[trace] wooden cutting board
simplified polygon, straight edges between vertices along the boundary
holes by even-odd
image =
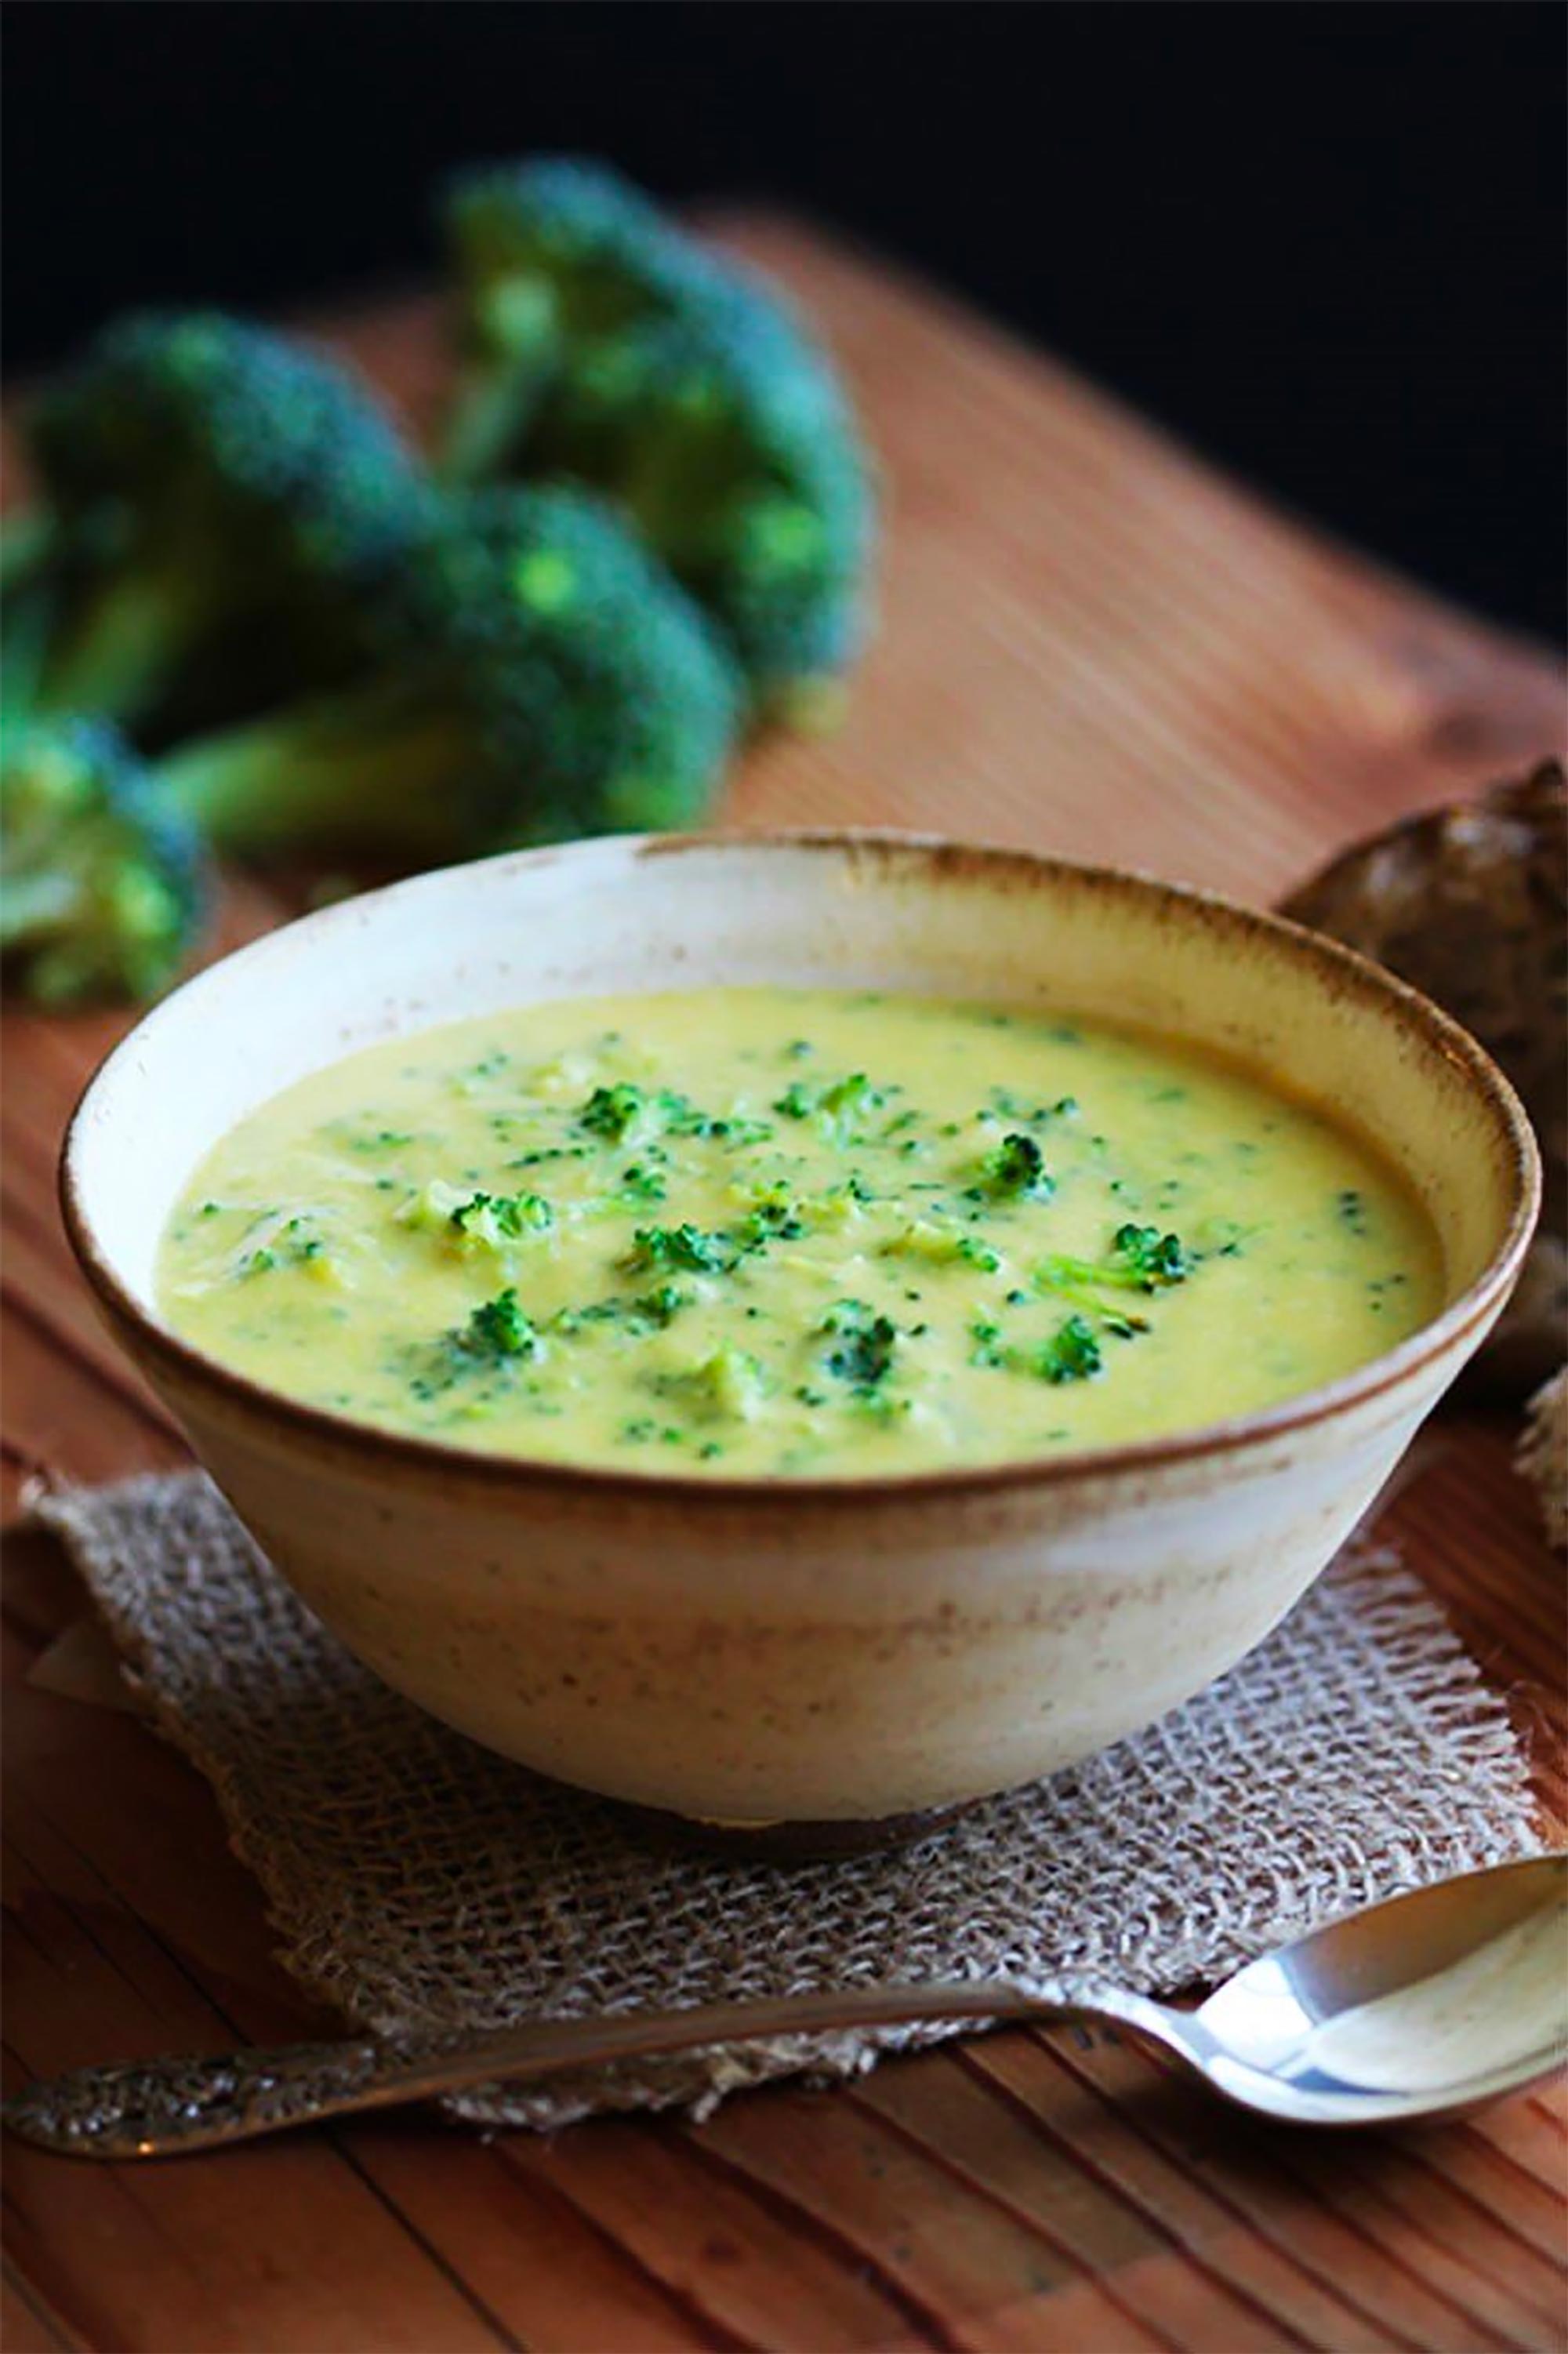
[[[421,2118],[375,2123],[155,2169],[93,2168],[8,2149],[4,2306],[6,2347],[199,2350],[553,2348],[590,2354],[649,2348],[1190,2349],[1561,2348],[1568,2105],[1560,2087],[1427,2135],[1327,2140],[1270,2132],[1226,2116],[1113,2035],[1012,2031],[889,2064],[853,2089],[768,2092],[727,2106],[711,2125],[604,2120],[554,2137],[467,2138]],[[885,267],[776,217],[725,217],[718,233],[789,281],[825,324],[856,384],[885,467],[889,527],[880,635],[840,735],[759,747],[736,780],[726,817],[740,824],[848,821],[934,828],[1119,861],[1267,901],[1346,839],[1562,745],[1564,701],[1556,665],[1263,507],[1097,391]],[[18,1533],[6,1553],[6,2079],[102,2057],[301,2034],[326,2025],[295,1996],[204,1786],[131,1716],[28,1681],[37,1659],[81,1608],[60,1561],[37,1534]],[[124,1018],[5,1017],[3,1440],[9,1509],[36,1469],[90,1479],[183,1459],[179,1437],[96,1331],[67,1258],[52,1205],[52,1161],[69,1104]],[[1562,1578],[1510,1467],[1507,1423],[1449,1420],[1387,1525],[1454,1617],[1531,1744],[1547,1819],[1563,1825]],[[418,422],[441,382],[435,307],[414,300],[327,323]],[[279,896],[246,882],[225,907],[224,943],[277,917]],[[91,1648],[78,1635],[45,1680],[92,1695]]]

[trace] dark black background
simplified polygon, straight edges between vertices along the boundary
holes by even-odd
[[[159,299],[272,306],[428,268],[429,184],[450,162],[544,146],[604,152],[665,196],[770,196],[818,214],[915,262],[1087,368],[1272,492],[1496,616],[1558,635],[1564,626],[1564,79],[1568,17],[1554,0],[1349,0],[1349,5],[1119,5],[1118,0],[12,0],[6,10],[5,282],[10,369],[47,364],[117,303]]]

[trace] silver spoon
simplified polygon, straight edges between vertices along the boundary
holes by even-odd
[[[54,2151],[105,2158],[160,2157],[244,2140],[298,2125],[490,2085],[532,2082],[563,2071],[742,2041],[944,2020],[1113,2019],[1164,2047],[1231,2102],[1276,2119],[1329,2125],[1387,2123],[1454,2113],[1531,2084],[1568,2061],[1568,1853],[1490,1867],[1361,1911],[1245,1967],[1190,2013],[1088,1975],[853,1988],[760,2001],[532,2022],[479,2035],[389,2042],[362,2039],[88,2069],[34,2084],[4,2103],[0,2115],[15,2132]]]

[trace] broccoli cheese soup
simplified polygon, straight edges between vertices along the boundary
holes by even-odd
[[[217,1359],[294,1398],[403,1432],[519,1457],[714,1476],[872,1477],[1136,1440],[1264,1407],[1344,1373],[1406,1336],[1439,1307],[1443,1268],[1422,1209],[1368,1146],[1263,1080],[1178,1043],[1037,1012],[909,997],[752,988],[537,1004],[362,1050],[265,1103],[221,1140],[187,1185],[161,1246],[160,1308],[175,1330]]]

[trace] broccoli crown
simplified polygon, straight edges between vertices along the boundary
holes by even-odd
[[[1161,1234],[1158,1228],[1125,1224],[1117,1230],[1112,1245],[1118,1267],[1126,1271],[1126,1277],[1148,1291],[1183,1281],[1191,1272],[1192,1260],[1180,1237],[1173,1233]]]
[[[469,170],[448,185],[441,216],[460,287],[458,370],[442,432],[441,471],[450,480],[472,483],[507,472],[547,391],[577,350],[678,303],[687,246],[648,199],[613,171],[589,162],[549,157]]]
[[[620,502],[646,538],[726,630],[758,695],[768,700],[842,669],[857,653],[866,623],[865,579],[875,528],[870,468],[852,408],[829,361],[779,295],[748,273],[692,257],[680,303],[668,313],[585,347],[542,405],[530,461],[579,476]]]
[[[611,494],[727,633],[760,699],[786,705],[854,657],[866,625],[864,581],[875,529],[870,469],[851,407],[830,363],[778,292],[752,273],[708,256],[616,173],[570,159],[546,159],[464,175],[449,195],[445,213],[463,292],[463,354],[447,434],[446,470],[458,480],[561,472]]]
[[[825,1356],[826,1370],[859,1392],[874,1391],[892,1369],[898,1340],[897,1328],[886,1315],[874,1313],[865,1303],[853,1299],[838,1301],[821,1322],[821,1332],[833,1337],[833,1345]]]
[[[1095,1378],[1103,1372],[1103,1355],[1098,1340],[1086,1318],[1076,1313],[1064,1322],[1054,1336],[1035,1351],[1032,1366],[1039,1377],[1054,1384]]]
[[[56,1005],[105,996],[150,997],[171,980],[200,930],[209,896],[205,859],[196,830],[164,804],[134,753],[111,726],[99,721],[75,718],[34,726],[8,747],[0,776],[0,947],[28,996]]]
[[[594,161],[546,155],[523,162],[475,165],[452,177],[442,195],[440,214],[466,296],[465,330],[480,348],[537,353],[546,363],[557,356],[562,338],[605,333],[666,302],[680,277],[682,241],[654,204],[619,173]]]
[[[466,1325],[454,1337],[459,1347],[476,1356],[493,1360],[536,1355],[540,1347],[532,1320],[523,1311],[515,1288],[510,1286],[472,1310]]]
[[[210,554],[233,567],[265,553],[278,565],[358,586],[375,583],[403,553],[421,518],[422,476],[386,414],[345,366],[272,333],[217,313],[143,313],[111,323],[70,376],[42,395],[32,418],[32,440],[50,496],[68,514],[111,501],[154,531],[167,519],[256,535],[238,550],[220,540]]]
[[[134,716],[177,684],[180,663],[245,624],[249,660],[271,670],[266,691],[287,693],[346,676],[363,656],[366,611],[428,523],[427,479],[358,378],[324,355],[222,314],[143,314],[122,318],[103,332],[70,374],[42,395],[31,417],[32,447],[58,523],[67,595],[42,684],[50,703],[90,701],[103,669],[115,711]],[[115,599],[117,629],[108,639],[95,609]]]
[[[982,1166],[984,1182],[982,1189],[999,1196],[1046,1196],[1054,1191],[1054,1182],[1046,1170],[1041,1145],[1033,1136],[1021,1130],[1005,1134],[1001,1144],[986,1157]]]
[[[609,511],[579,491],[518,488],[452,499],[400,578],[385,610],[380,662],[371,682],[215,743],[182,747],[163,768],[167,790],[224,844],[244,850],[327,839],[426,859],[593,832],[683,825],[705,814],[716,790],[739,723],[740,686],[729,659],[698,610]]]
[[[675,827],[698,821],[709,808],[738,728],[740,689],[733,666],[700,612],[604,505],[575,489],[495,490],[463,498],[406,578],[401,620],[409,673],[425,662],[465,719],[473,748],[466,771],[471,838],[495,845],[600,832]]]

